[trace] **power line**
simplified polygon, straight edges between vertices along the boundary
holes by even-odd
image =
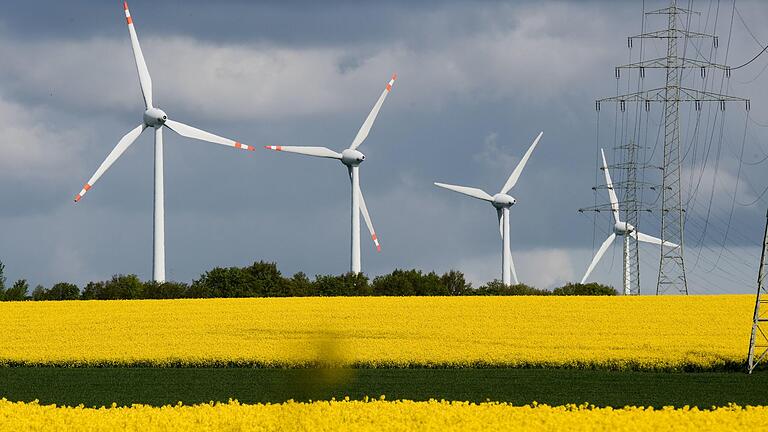
[[[754,34],[746,23],[744,19],[739,11],[735,6],[735,0],[734,2],[734,9],[738,17],[744,26],[745,28],[755,41],[762,49],[751,59],[745,63],[741,65],[731,68],[731,70],[739,69],[748,65],[755,61],[759,57],[768,50],[768,45],[764,45],[756,38]]]

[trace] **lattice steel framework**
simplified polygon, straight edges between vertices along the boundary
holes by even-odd
[[[637,172],[638,166],[637,162],[638,146],[634,141],[630,141],[628,145],[624,147],[626,158],[626,163],[625,180],[626,184],[624,201],[626,222],[637,228],[639,225],[639,210]],[[640,287],[639,247],[637,238],[629,236],[625,236],[624,243],[624,267],[623,278],[625,295],[640,295]]]
[[[645,104],[646,110],[650,109],[651,103],[659,102],[664,104],[664,146],[662,172],[661,223],[661,240],[681,245],[673,249],[661,247],[659,270],[656,293],[661,294],[669,292],[684,294],[688,293],[683,254],[684,248],[684,211],[681,190],[681,176],[679,102],[694,102],[696,110],[700,110],[702,102],[718,102],[724,111],[726,102],[742,101],[749,109],[749,100],[733,96],[680,86],[682,74],[685,69],[699,68],[703,78],[708,69],[720,69],[729,77],[730,67],[698,59],[689,59],[679,54],[680,39],[685,43],[689,39],[710,38],[714,46],[717,47],[717,36],[689,31],[678,27],[678,18],[696,12],[677,7],[676,0],[671,0],[669,7],[645,13],[649,15],[667,15],[667,29],[649,32],[629,37],[628,42],[631,46],[633,39],[667,39],[667,53],[666,57],[623,65],[616,68],[617,78],[623,69],[638,69],[640,77],[644,78],[646,69],[666,69],[666,78],[664,87],[641,91],[597,100],[598,110],[601,102],[615,102],[621,104],[622,110],[627,102]]]
[[[751,373],[761,361],[763,361],[768,353],[768,287],[766,287],[766,267],[768,264],[766,261],[766,255],[768,252],[768,211],[766,217],[766,225],[764,233],[763,246],[758,275],[757,285],[757,290],[750,343],[748,355],[748,372]]]
[[[623,181],[614,181],[613,190],[624,190],[624,195],[619,203],[621,219],[637,228],[639,224],[639,216],[641,211],[650,212],[651,208],[643,208],[637,192],[642,188],[653,188],[652,184],[636,180],[638,169],[642,169],[646,166],[638,162],[639,147],[633,140],[626,145],[613,147],[624,154],[624,162],[606,165],[611,173],[619,171],[624,171]],[[623,294],[628,295],[640,295],[640,280],[638,239],[626,235],[622,241],[623,253],[622,267],[623,271]],[[609,203],[577,209],[580,212],[613,212]],[[606,189],[606,185],[593,186],[593,190]]]

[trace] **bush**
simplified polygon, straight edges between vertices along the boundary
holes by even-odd
[[[32,299],[35,300],[45,300],[46,293],[46,289],[42,285],[38,284],[34,289],[32,293]]]
[[[188,285],[183,283],[167,281],[161,283],[153,281],[144,282],[143,289],[143,298],[150,299],[172,299],[188,297]]]
[[[472,290],[472,285],[466,281],[463,273],[455,270],[451,270],[448,272],[443,274],[440,279],[448,293],[448,295],[459,296],[471,294]]]
[[[376,277],[372,284],[372,291],[373,295],[386,296],[421,296],[430,295],[434,296],[451,294],[436,273],[432,272],[425,274],[417,270],[404,270],[396,269],[391,274]]]
[[[507,285],[498,280],[494,280],[478,288],[474,294],[479,295],[508,296],[541,295],[550,295],[552,292],[535,288],[525,284]]]
[[[198,280],[193,282],[192,286],[195,293],[195,297],[201,297],[205,298],[212,297],[247,297],[250,290],[248,286],[247,276],[241,268],[234,267],[226,268],[221,268],[217,267],[206,273]]]
[[[75,300],[79,299],[80,295],[80,290],[76,285],[69,283],[63,282],[59,282],[49,289],[45,291],[44,296],[45,300]]]
[[[285,281],[288,293],[287,296],[299,297],[310,296],[314,295],[314,288],[313,284],[307,276],[307,275],[302,272],[298,272],[292,276],[292,278]]]
[[[83,290],[82,299],[88,299],[108,300],[113,299],[137,299],[143,297],[144,286],[136,275],[114,275],[111,280],[104,282],[89,282]]]
[[[325,296],[365,296],[371,294],[371,290],[369,285],[367,276],[363,274],[355,274],[350,272],[340,276],[328,275],[321,275],[317,276],[313,284],[314,288],[314,295]]]
[[[27,281],[24,279],[20,279],[14,283],[12,287],[6,290],[4,299],[8,301],[17,301],[26,300],[27,292],[29,288]]]
[[[577,283],[567,283],[565,286],[553,289],[553,295],[572,296],[614,296],[619,293],[612,287],[596,283],[583,284]]]
[[[461,272],[452,270],[440,276],[434,272],[425,273],[415,269],[408,270],[396,269],[389,274],[378,276],[371,282],[365,274],[318,275],[313,282],[301,271],[288,278],[283,276],[274,262],[257,261],[247,267],[215,268],[203,274],[190,285],[178,282],[143,282],[135,275],[115,275],[110,280],[89,282],[83,289],[82,294],[76,285],[64,282],[59,283],[48,289],[39,284],[31,293],[32,300],[111,299],[153,299],[261,297],[336,296],[456,296],[476,295],[499,296],[541,295],[618,295],[612,287],[595,283],[585,284],[567,284],[551,292],[523,284],[505,285],[500,280],[494,280],[474,289]],[[4,267],[0,261],[0,300],[26,300],[29,287],[26,280],[19,280],[9,290],[2,289]]]
[[[264,297],[285,296],[289,295],[288,285],[274,263],[259,261],[246,268],[231,267],[227,268],[216,268],[202,275],[200,279],[193,282],[190,291],[191,297]]]
[[[286,283],[281,273],[278,269],[276,263],[270,262],[259,261],[244,269],[249,279],[249,283],[251,287],[250,296],[259,297],[283,297],[289,295]]]
[[[105,282],[89,282],[84,288],[81,295],[81,299],[87,300],[98,299],[97,295],[101,296],[104,290]],[[33,297],[34,299],[34,292]]]

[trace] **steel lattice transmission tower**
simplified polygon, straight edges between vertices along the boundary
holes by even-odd
[[[763,242],[763,246],[758,275],[758,283],[749,351],[748,354],[748,372],[751,373],[760,362],[765,358],[768,353],[768,288],[766,285],[766,267],[768,264],[766,261],[768,250],[768,212],[766,215],[766,224]]]
[[[636,142],[631,141],[625,146],[619,147],[625,151],[626,159],[625,165],[619,167],[625,169],[624,202],[625,214],[626,222],[635,227],[639,227],[639,219],[640,203],[638,199],[638,189],[637,172],[638,168],[637,157],[639,148]],[[627,235],[624,241],[623,254],[624,268],[623,277],[624,295],[640,295],[639,243],[638,239]]]
[[[657,288],[657,294],[673,292],[687,295],[688,291],[683,254],[684,248],[684,211],[681,190],[680,128],[679,111],[680,102],[694,102],[695,110],[700,110],[702,102],[719,102],[721,111],[725,109],[725,103],[735,101],[744,102],[748,108],[749,100],[738,97],[681,86],[682,72],[687,69],[701,69],[701,77],[705,77],[707,69],[721,69],[728,77],[731,71],[728,66],[714,63],[702,58],[694,59],[680,55],[681,39],[683,46],[690,39],[710,39],[716,48],[718,39],[716,35],[693,32],[680,27],[679,18],[696,12],[678,7],[675,0],[671,0],[669,7],[645,13],[649,15],[667,15],[667,28],[628,37],[630,47],[633,39],[653,39],[666,40],[667,50],[667,57],[645,60],[616,67],[617,78],[622,69],[638,69],[640,78],[645,78],[645,69],[665,69],[666,75],[664,87],[630,93],[602,99],[597,101],[597,107],[602,102],[618,102],[623,107],[625,103],[644,103],[647,111],[653,102],[663,103],[664,143],[662,174],[661,220],[662,224],[661,237],[663,241],[681,245],[673,249],[660,247],[661,252]]]
[[[624,180],[615,182],[610,186],[601,184],[592,188],[594,190],[603,189],[624,190],[623,199],[618,203],[619,211],[619,217],[636,229],[638,228],[639,212],[651,210],[646,208],[641,208],[641,201],[638,197],[638,190],[647,184],[637,180],[637,171],[645,166],[637,162],[639,146],[631,139],[628,144],[614,147],[624,154],[624,162],[611,164],[607,164],[603,169],[607,169],[611,172],[624,171]],[[635,237],[626,234],[622,239],[623,247],[622,273],[623,291],[624,295],[640,295],[640,279],[638,246],[639,240]],[[597,212],[615,212],[609,203],[595,206],[577,209],[581,212],[590,211]]]

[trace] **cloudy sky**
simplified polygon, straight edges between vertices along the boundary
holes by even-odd
[[[637,128],[647,164],[645,180],[658,183],[660,106],[656,105],[636,126],[634,110],[624,123],[608,103],[597,116],[594,100],[638,87],[636,75],[614,79],[614,66],[639,59],[639,45],[628,50],[626,37],[641,32],[643,11],[665,6],[665,1],[478,2],[474,1],[415,2],[331,1],[324,2],[154,1],[133,0],[131,11],[154,84],[154,100],[170,117],[260,148],[247,153],[166,133],[165,158],[167,278],[188,282],[214,266],[246,265],[256,260],[277,261],[283,273],[338,274],[349,269],[349,182],[345,168],[335,161],[262,151],[262,145],[348,146],[393,71],[399,78],[362,150],[368,157],[361,170],[361,185],[384,250],[380,254],[363,235],[363,270],[372,277],[399,268],[464,271],[475,284],[500,277],[500,241],[493,207],[432,186],[435,180],[478,187],[495,194],[539,130],[545,134],[512,194],[519,201],[512,211],[512,251],[521,280],[545,288],[580,278],[594,251],[611,230],[610,213],[579,213],[577,209],[607,202],[596,165],[597,146],[606,146],[609,159],[620,158],[616,139]],[[8,277],[48,285],[64,279],[81,284],[122,272],[151,278],[153,154],[152,135],[145,132],[78,205],[71,200],[122,136],[141,122],[143,106],[121,2],[72,0],[67,2],[27,2],[7,9],[0,18],[0,178],[0,252]],[[706,106],[700,116],[685,107],[681,112],[684,145],[683,190],[687,205],[686,254],[691,293],[753,292],[764,224],[768,126],[768,54],[724,79],[711,70],[703,83],[698,69],[685,75],[688,85],[752,98],[748,118],[742,104],[729,105],[725,114]],[[763,24],[768,18],[768,7],[760,1],[691,1],[700,14],[683,23],[693,30],[719,33],[717,50],[708,41],[688,45],[685,52],[738,66],[753,57],[768,40]],[[621,249],[613,247],[593,275],[595,280],[620,286]],[[655,291],[659,249],[644,246],[641,255],[643,291]],[[643,191],[645,206],[656,209],[643,215],[640,228],[655,236],[660,231],[657,191]],[[646,43],[644,58],[663,56],[664,46]],[[653,88],[664,71],[648,71],[643,86]],[[663,18],[648,17],[646,31],[664,27]]]

